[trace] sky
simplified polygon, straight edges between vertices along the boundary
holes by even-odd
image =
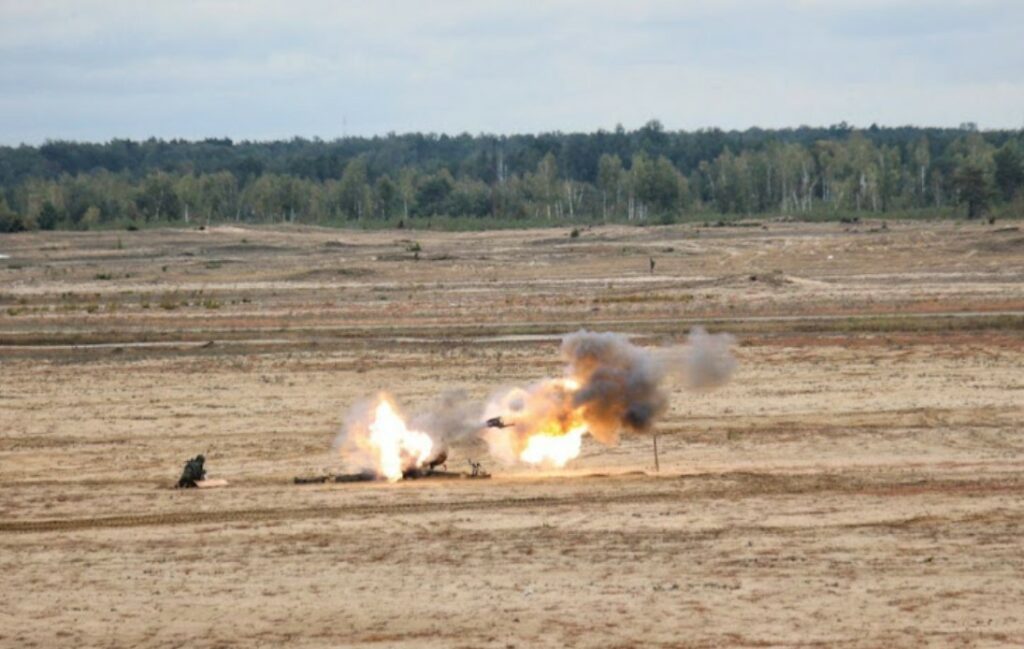
[[[695,1],[679,0],[417,0],[147,0],[0,0],[0,144],[39,143],[51,138],[101,142],[114,138],[197,138],[269,139],[383,135],[389,132],[510,133],[636,128],[656,118],[668,129],[775,127],[834,124],[955,126],[970,121],[984,128],[1024,128],[1024,1],[798,0]]]

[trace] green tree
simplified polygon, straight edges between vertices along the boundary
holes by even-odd
[[[927,207],[927,187],[926,183],[928,171],[931,164],[931,155],[929,143],[927,137],[922,137],[915,144],[913,149],[912,156],[915,168],[914,170],[916,203],[917,207]]]
[[[204,174],[199,177],[199,192],[201,208],[206,217],[220,220],[224,220],[233,218],[237,220],[240,216],[239,187],[235,175],[230,171],[221,171],[211,174]]]
[[[987,207],[991,196],[991,188],[984,170],[975,164],[965,164],[958,172],[955,181],[959,196],[959,202],[967,205],[967,218],[974,219],[981,215]]]
[[[297,216],[305,210],[307,194],[298,180],[293,177],[277,174],[264,174],[248,185],[242,193],[241,199],[245,211],[256,219],[273,222],[278,220],[294,222]]]
[[[410,210],[415,209],[415,205],[417,190],[417,175],[415,170],[410,167],[403,167],[399,174],[397,183],[402,204],[402,214],[404,219],[408,219],[410,214]]]
[[[101,223],[102,219],[102,211],[96,206],[90,206],[84,213],[80,221],[80,225],[85,229],[93,229]]]
[[[820,194],[822,201],[834,210],[838,210],[844,206],[844,202],[848,197],[848,184],[845,179],[850,169],[848,149],[842,141],[821,140],[815,143],[812,149],[812,156],[821,181]]]
[[[1002,199],[1007,201],[1012,200],[1017,192],[1024,187],[1024,159],[1016,142],[1009,139],[994,155],[995,170],[994,175],[995,185]]]
[[[166,220],[171,221],[181,217],[181,203],[175,191],[174,183],[171,177],[165,172],[155,172],[144,179],[141,190],[136,199],[136,205],[139,211],[147,220],[154,221]]]
[[[598,159],[597,185],[601,193],[602,209],[602,218],[608,218],[609,198],[612,202],[612,213],[617,213],[621,200],[622,190],[623,168],[622,162],[618,155],[605,153]]]
[[[460,179],[455,184],[446,201],[446,213],[450,214],[472,216],[478,217],[487,215],[491,210],[491,193],[489,187],[481,181],[472,179]]]
[[[538,163],[534,172],[525,174],[523,181],[523,189],[526,193],[526,199],[532,204],[535,215],[544,216],[548,219],[561,218],[561,205],[559,199],[559,190],[557,161],[553,153],[548,152]]]
[[[61,219],[61,215],[53,203],[46,201],[42,206],[38,216],[37,221],[39,228],[43,230],[54,230],[57,226]]]
[[[426,216],[442,215],[446,212],[448,199],[455,186],[454,180],[447,169],[442,169],[438,172],[420,179],[417,187],[415,201],[417,215]]]
[[[380,217],[386,219],[391,218],[400,207],[401,199],[398,185],[386,174],[379,178],[375,184],[374,191],[374,203],[377,207]]]
[[[23,231],[27,229],[26,225],[21,216],[13,211],[9,206],[5,198],[0,194],[0,233],[10,233]]]
[[[891,209],[901,192],[902,182],[902,167],[899,148],[890,146],[883,146],[878,151],[878,189],[881,211],[885,212]]]
[[[338,188],[338,203],[343,214],[350,219],[361,219],[370,212],[372,198],[368,180],[367,164],[363,157],[357,157],[350,161],[346,166],[341,178]]]
[[[201,181],[195,175],[188,173],[179,177],[174,184],[174,192],[178,197],[181,204],[183,218],[186,224],[190,223],[192,218],[203,208]],[[208,221],[209,216],[207,212],[206,216]]]
[[[881,206],[879,191],[879,171],[878,164],[879,160],[878,151],[874,144],[862,132],[854,132],[846,143],[847,152],[846,191],[852,199],[852,207],[858,211],[867,210],[878,211]]]
[[[648,206],[658,214],[662,214],[678,210],[681,196],[681,185],[685,182],[677,170],[666,157],[660,156],[653,161],[641,154],[635,159],[633,170],[636,196],[644,205]]]

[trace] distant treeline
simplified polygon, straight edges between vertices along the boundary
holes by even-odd
[[[980,131],[969,123],[957,128],[852,128],[844,123],[826,128],[669,131],[653,120],[640,129],[513,136],[415,134],[265,142],[234,142],[230,139],[114,141],[102,144],[52,141],[40,146],[0,147],[0,230],[141,226],[149,223],[288,222],[332,225],[425,225],[428,220],[532,225],[592,222],[668,223],[689,217],[772,214],[811,218],[865,214],[960,213],[974,219],[992,209],[1016,215],[1024,204],[1024,134],[1020,131]]]

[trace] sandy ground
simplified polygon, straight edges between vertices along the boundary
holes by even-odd
[[[1015,225],[902,224],[816,225],[768,222],[750,227],[595,228],[571,239],[565,229],[469,234],[230,228],[142,232],[19,234],[0,237],[0,346],[0,647],[401,647],[1024,646],[1024,232]],[[291,477],[347,469],[329,449],[346,410],[358,399],[388,388],[411,412],[448,387],[463,387],[472,398],[559,372],[558,336],[581,327],[627,332],[644,345],[679,344],[694,323],[736,334],[741,367],[731,385],[705,395],[674,388],[671,411],[659,427],[660,472],[654,472],[651,438],[627,437],[614,449],[587,440],[582,456],[561,472],[500,466],[475,442],[454,449],[449,469],[482,459],[493,479],[295,486]],[[211,476],[231,481],[226,490],[171,490],[184,459],[205,452]]]

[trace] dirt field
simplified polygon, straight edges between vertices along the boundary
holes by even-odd
[[[595,228],[570,239],[567,230],[457,234],[398,231],[363,233],[297,228],[4,235],[0,244],[0,348],[0,647],[406,647],[1023,646],[1024,624],[1024,229],[952,223],[825,225],[768,222],[750,227]],[[671,411],[660,426],[661,472],[654,472],[650,438],[627,437],[614,449],[586,440],[583,455],[562,472],[497,465],[480,442],[457,447],[448,468],[464,469],[468,458],[483,460],[494,479],[295,486],[291,477],[347,468],[329,449],[346,410],[358,399],[388,388],[411,411],[447,387],[465,387],[474,398],[560,372],[558,337],[581,327],[629,333],[642,345],[680,344],[694,323],[738,336],[740,368],[731,384],[707,395],[674,388]],[[211,475],[231,482],[226,490],[171,490],[185,458],[205,452]]]

